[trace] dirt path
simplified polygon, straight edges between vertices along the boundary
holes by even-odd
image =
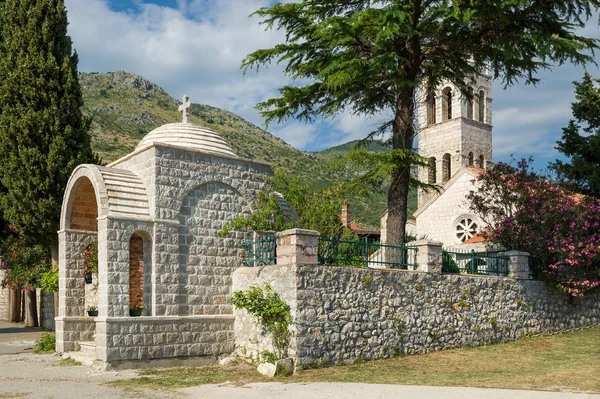
[[[364,384],[330,383],[293,384],[270,383],[250,384],[242,387],[236,387],[225,384],[219,385],[205,385],[171,391],[129,390],[104,385],[109,381],[128,379],[137,377],[136,371],[103,372],[85,366],[65,366],[58,355],[40,355],[32,353],[34,342],[43,332],[38,329],[29,329],[21,326],[0,321],[0,398],[67,398],[71,399],[88,398],[148,398],[157,399],[161,398],[260,399],[267,398],[302,399],[395,398],[453,399],[474,398],[499,399],[600,399],[600,395],[468,388],[430,387]]]

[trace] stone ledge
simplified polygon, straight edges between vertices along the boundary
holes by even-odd
[[[115,317],[103,318],[99,317],[93,320],[100,322],[120,322],[127,323],[139,321],[140,323],[145,322],[162,322],[185,321],[233,321],[236,317],[232,314],[230,315],[206,315],[184,316],[160,316],[120,317]]]

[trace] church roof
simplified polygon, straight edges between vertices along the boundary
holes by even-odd
[[[217,133],[207,128],[190,123],[172,123],[161,126],[155,129],[146,135],[140,142],[136,148],[136,151],[159,143],[182,148],[183,149],[189,149],[229,157],[237,158],[237,156],[227,142]]]

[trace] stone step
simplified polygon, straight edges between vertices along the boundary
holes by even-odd
[[[76,361],[80,362],[84,366],[90,367],[95,365],[97,359],[95,354],[84,352],[65,352],[62,356],[63,360],[69,358]]]
[[[95,356],[96,356],[96,343],[93,341],[81,341],[83,342],[79,342],[80,348],[80,352],[85,354],[89,354]]]

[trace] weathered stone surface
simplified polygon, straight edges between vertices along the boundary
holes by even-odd
[[[226,357],[224,358],[219,360],[219,364],[224,367],[226,367],[235,364],[235,363],[237,360],[237,358],[235,357]]]
[[[289,358],[285,359],[283,359],[277,360],[276,364],[276,370],[275,375],[280,376],[289,376],[293,374],[294,370],[294,363],[293,359]]]
[[[271,378],[275,376],[276,374],[276,365],[275,365],[271,363],[260,363],[257,369],[257,371],[261,374]]]
[[[409,271],[364,269],[350,267],[297,265],[238,269],[234,274],[234,289],[269,283],[291,307],[293,319],[289,356],[296,360],[296,366],[347,363],[359,359],[374,359],[406,354],[415,354],[464,346],[476,346],[511,341],[530,334],[550,334],[600,324],[600,293],[570,300],[568,295],[558,291],[550,284],[538,281],[495,277],[435,274]],[[273,350],[269,337],[246,313],[236,311],[236,353],[240,356],[256,357],[263,350]]]

